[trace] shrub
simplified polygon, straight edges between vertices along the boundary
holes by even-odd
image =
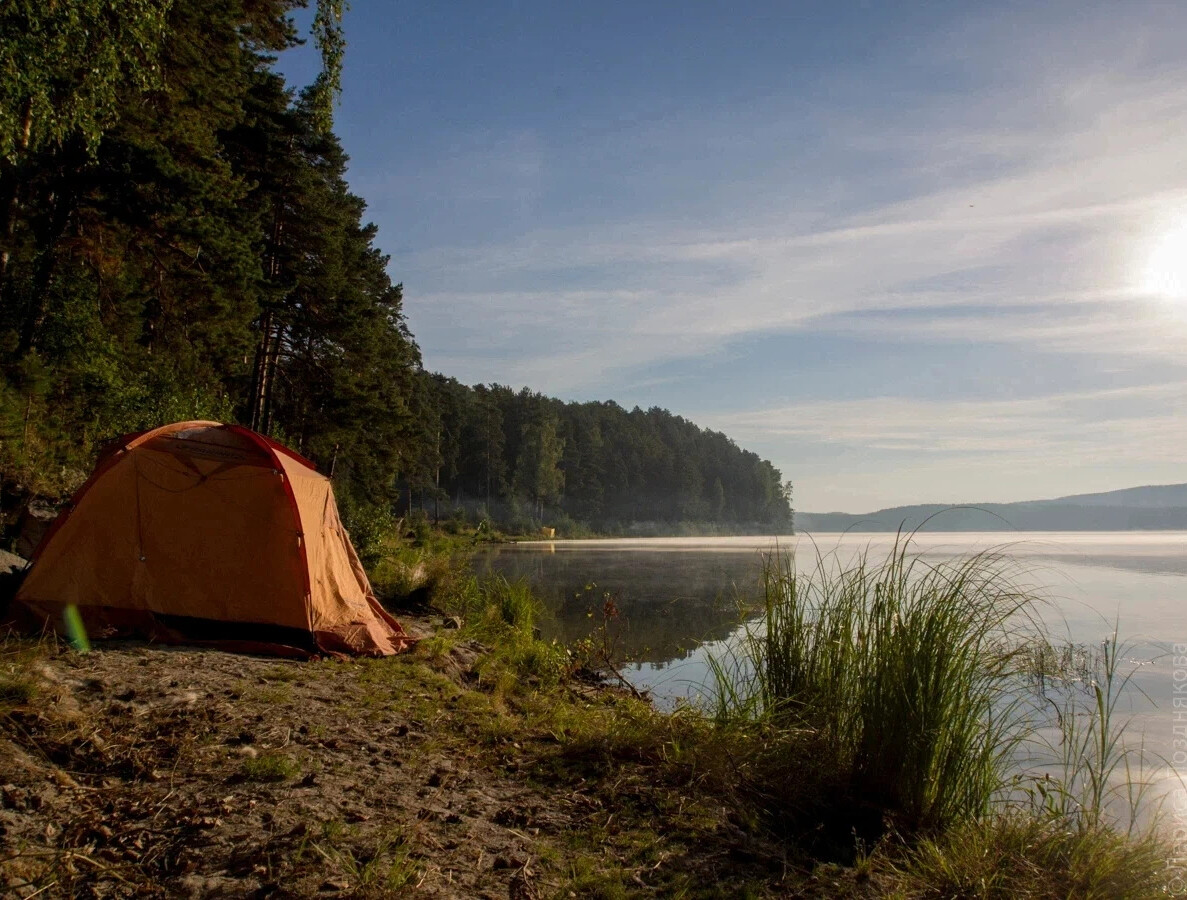
[[[386,504],[356,501],[349,490],[342,490],[337,497],[338,506],[343,524],[347,531],[363,565],[369,569],[378,563],[393,532],[393,523],[390,509]]]

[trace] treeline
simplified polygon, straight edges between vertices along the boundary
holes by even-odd
[[[515,518],[526,526],[556,515],[602,527],[638,521],[784,522],[790,514],[778,471],[719,436],[658,410],[626,412],[612,404],[568,404],[500,387],[470,389],[426,372],[403,316],[401,286],[392,282],[360,198],[350,193],[345,178],[347,159],[329,123],[344,47],[340,25],[343,0],[317,0],[313,33],[324,67],[314,85],[295,93],[273,68],[276,55],[300,40],[289,15],[305,0],[136,0],[13,1],[0,7],[0,506],[7,515],[31,497],[62,498],[85,478],[101,445],[125,433],[191,417],[240,422],[282,440],[332,473],[347,522],[365,545],[382,532],[393,515],[417,509]]]
[[[498,385],[469,387],[437,374],[431,377],[431,426],[436,425],[436,465],[430,492],[436,514],[444,503],[478,516],[487,513],[522,530],[542,522],[572,533],[583,524],[599,531],[621,533],[639,529],[669,531],[680,523],[729,531],[791,529],[791,486],[770,462],[739,448],[724,434],[706,430],[661,408],[625,410],[613,402],[566,403],[531,392]]]

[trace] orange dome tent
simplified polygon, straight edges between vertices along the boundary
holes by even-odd
[[[91,637],[137,634],[164,641],[201,641],[232,649],[308,655],[321,652],[386,655],[404,650],[412,641],[377,601],[338,514],[331,484],[311,463],[277,443],[243,427],[203,421],[172,424],[125,439],[103,454],[93,473],[36,549],[30,570],[15,599],[16,614],[58,625],[68,604],[76,606]]]

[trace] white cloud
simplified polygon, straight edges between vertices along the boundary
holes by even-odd
[[[1182,482],[1184,475],[1182,448],[1187,445],[1187,382],[1047,395],[1017,400],[932,400],[893,396],[843,401],[819,401],[722,414],[702,413],[692,418],[734,436],[743,445],[760,448],[796,480],[800,508],[816,511],[839,509],[858,511],[919,502],[1007,502],[1151,483]]]
[[[931,400],[903,397],[883,397],[791,404],[775,408],[698,416],[698,420],[740,438],[786,438],[872,450],[899,451],[914,455],[961,454],[962,458],[999,457],[1003,454],[1040,455],[1050,458],[1072,455],[1085,462],[1132,461],[1136,454],[1149,461],[1182,462],[1182,447],[1187,445],[1187,386],[1186,382],[1040,396],[1015,400]]]

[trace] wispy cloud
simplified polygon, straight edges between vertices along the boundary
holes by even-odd
[[[980,457],[1002,458],[1003,454],[1040,455],[1052,460],[1071,455],[1084,462],[1131,461],[1136,453],[1148,460],[1179,462],[1187,439],[1187,382],[1118,389],[1059,394],[1013,400],[974,400],[944,401],[899,397],[877,397],[846,401],[820,401],[718,415],[704,413],[700,418],[720,429],[746,439],[791,438],[805,442],[909,453],[912,457],[957,454],[972,464]]]
[[[1181,166],[1187,138],[1167,125],[1168,115],[1187,120],[1187,89],[1158,82],[1118,87],[1110,106],[1052,128],[1040,122],[1027,132],[999,136],[938,134],[931,148],[913,147],[913,170],[948,160],[970,143],[988,143],[1026,158],[1026,170],[970,180],[837,218],[821,207],[781,227],[691,228],[664,223],[626,222],[596,227],[537,229],[502,245],[423,251],[400,258],[396,268],[409,275],[410,309],[431,361],[445,344],[436,335],[470,328],[504,351],[507,378],[542,377],[559,389],[595,389],[609,369],[628,370],[678,356],[705,352],[716,343],[752,333],[811,328],[823,318],[906,308],[1002,305],[1002,314],[965,335],[972,340],[995,334],[1014,341],[1053,341],[1067,349],[1101,350],[1095,336],[1114,327],[1117,307],[1132,315],[1141,293],[1135,273],[1156,222],[1187,208],[1187,179]],[[1169,331],[1183,328],[1171,311],[1147,303],[1141,320],[1111,334],[1110,351],[1155,353]],[[568,334],[579,324],[589,355],[602,365],[574,367],[569,348],[553,353],[551,336]],[[1047,305],[1045,327],[1036,330],[1034,315],[1016,318],[1010,310],[1021,303]],[[1121,302],[1081,307],[1060,326],[1070,300],[1105,296]],[[914,135],[881,134],[885,144],[914,143]],[[950,324],[937,326],[949,339],[962,337]],[[941,291],[924,285],[942,276],[949,284]]]
[[[1004,502],[1183,480],[1182,448],[1187,442],[1187,383],[1178,382],[1123,389],[1047,395],[1017,400],[945,401],[893,396],[846,401],[804,403],[725,414],[699,413],[693,417],[736,437],[742,444],[758,448],[796,478],[800,507],[812,511],[843,509],[854,512],[917,502]]]

